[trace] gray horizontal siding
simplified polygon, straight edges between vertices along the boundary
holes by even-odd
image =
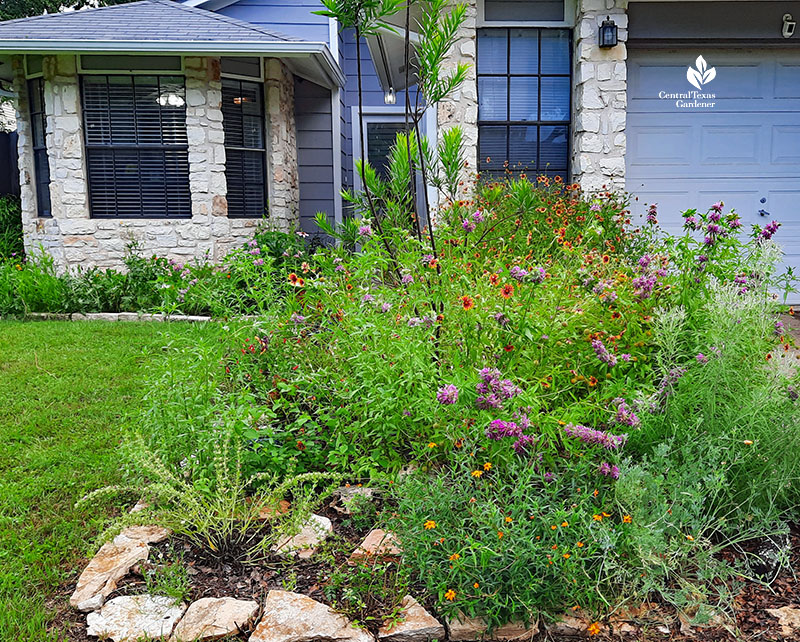
[[[318,234],[319,230],[314,222],[314,217],[318,211],[324,211],[331,222],[334,218],[336,197],[333,176],[333,153],[331,99],[330,91],[309,81],[295,78],[295,114],[297,137],[300,198],[299,212],[301,229],[310,234]]]
[[[240,0],[235,3],[218,11],[220,14],[266,27],[274,31],[309,41],[329,43],[329,21],[327,17],[316,15],[312,13],[323,8],[320,0]]]

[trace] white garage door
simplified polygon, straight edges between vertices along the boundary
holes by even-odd
[[[629,106],[627,128],[626,187],[639,200],[632,205],[635,213],[642,214],[646,204],[657,202],[661,226],[673,232],[682,230],[680,212],[691,207],[703,211],[719,199],[739,213],[748,233],[752,223],[763,225],[773,219],[783,223],[776,238],[785,249],[785,261],[800,276],[800,49],[710,49],[652,50],[631,49],[628,70]],[[715,94],[715,98],[698,98],[696,102],[713,103],[713,106],[685,106],[696,99],[667,96],[698,90],[687,81],[687,68],[694,67],[699,54],[717,74],[702,87],[702,94]]]

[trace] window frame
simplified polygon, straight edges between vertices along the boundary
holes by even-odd
[[[485,20],[485,0],[477,0],[476,29],[487,27],[526,27],[549,28],[572,28],[576,26],[577,4],[577,0],[564,0],[564,15],[562,21],[544,21],[540,20],[518,21],[511,21],[505,20],[501,21],[489,20]]]
[[[503,161],[510,161],[511,151],[511,127],[536,127],[537,136],[536,145],[536,170],[515,170],[533,172],[537,175],[559,175],[562,170],[549,170],[540,166],[541,146],[541,127],[566,126],[567,147],[566,152],[566,165],[563,171],[565,181],[569,180],[571,173],[572,139],[573,135],[573,31],[565,27],[517,26],[506,23],[501,26],[497,24],[476,29],[476,86],[478,109],[477,127],[478,131],[478,174],[485,173],[493,178],[498,171],[483,167],[483,156],[481,152],[481,128],[493,126],[506,127],[506,157]],[[478,63],[480,43],[480,31],[489,29],[506,31],[506,71],[502,73],[481,73]],[[511,58],[511,40],[513,30],[528,30],[537,32],[538,68],[536,74],[524,73],[512,73]],[[511,103],[511,78],[537,78],[537,119],[529,121],[511,119],[510,107]],[[567,118],[563,120],[543,120],[541,116],[542,78],[568,78],[568,95]],[[542,59],[542,33],[546,31],[560,31],[567,34],[569,59],[566,74],[541,73]],[[507,82],[506,87],[506,120],[483,120],[480,115],[480,78],[505,78]],[[511,173],[516,171],[510,167]]]
[[[31,131],[30,136],[33,161],[33,180],[35,189],[37,217],[42,218],[52,218],[52,203],[49,190],[51,181],[47,143],[47,113],[45,99],[45,85],[43,74],[39,73],[30,78],[26,79],[26,87],[28,103],[28,114]],[[41,180],[37,159],[42,153],[47,165],[47,182]],[[40,125],[42,132],[43,145],[37,145],[34,133],[34,122],[37,118],[41,120]],[[33,111],[32,91],[38,91],[42,111]],[[47,207],[44,206],[42,195],[46,189],[47,199]]]
[[[247,82],[260,87],[262,100],[261,104],[262,136],[262,148],[257,148],[233,146],[229,146],[225,134],[225,120],[224,112],[222,122],[224,140],[223,144],[226,153],[225,174],[227,186],[228,180],[228,149],[238,151],[261,152],[264,177],[263,183],[264,191],[264,212],[259,216],[244,214],[232,214],[230,210],[230,201],[228,201],[228,217],[233,219],[252,220],[257,220],[261,218],[269,218],[270,212],[269,196],[272,191],[271,179],[272,175],[270,161],[270,150],[269,143],[270,137],[267,99],[268,95],[267,87],[264,81],[263,62],[258,66],[261,72],[261,78],[237,74],[226,73],[221,75],[221,83],[228,79],[242,83]],[[222,103],[219,108],[222,112]]]
[[[170,54],[152,55],[142,54],[126,56],[124,55],[114,55],[108,56],[108,58],[130,58],[134,59],[149,58],[178,58],[180,63],[177,69],[124,69],[109,67],[111,68],[83,68],[83,56],[102,57],[107,57],[99,54],[82,54],[77,57],[77,72],[79,76],[90,75],[118,75],[185,76],[185,70],[184,57],[179,54]]]
[[[85,157],[88,204],[90,218],[108,220],[188,220],[192,218],[192,196],[190,184],[191,166],[188,162],[190,146],[187,139],[186,145],[168,144],[115,143],[108,144],[90,143],[88,139],[89,134],[86,116],[84,78],[90,76],[105,76],[107,86],[111,86],[108,79],[112,76],[131,78],[133,86],[133,77],[137,76],[170,77],[180,77],[183,81],[184,97],[186,92],[185,73],[167,72],[158,73],[151,70],[132,72],[118,71],[107,72],[96,70],[91,71],[78,74],[78,82],[80,95],[81,117],[81,124],[83,128],[83,144]],[[93,184],[90,168],[90,157],[92,149],[101,149],[112,150],[112,159],[114,150],[137,151],[147,150],[158,151],[162,150],[185,151],[187,155],[187,172],[185,189],[188,195],[188,212],[180,214],[169,214],[166,210],[161,214],[119,214],[118,210],[114,215],[97,214],[92,202]],[[115,199],[116,197],[116,180],[115,182]],[[184,118],[184,129],[186,124]]]

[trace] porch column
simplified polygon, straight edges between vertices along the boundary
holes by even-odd
[[[287,231],[299,228],[299,181],[297,139],[294,104],[294,77],[279,59],[272,58],[265,61],[265,78],[267,101],[269,172],[268,181],[269,220],[273,229]]]
[[[457,35],[457,40],[443,66],[444,73],[451,73],[459,63],[467,63],[468,69],[465,82],[454,92],[438,103],[437,108],[439,134],[455,126],[460,126],[463,136],[463,150],[466,166],[462,174],[465,182],[464,193],[469,194],[475,174],[478,170],[478,106],[476,40],[477,36],[477,0],[465,0],[466,8],[466,15]]]
[[[609,189],[625,189],[625,174],[627,87],[626,47],[627,35],[627,0],[578,0],[577,15],[574,43],[574,100],[572,166],[573,179],[587,192]],[[618,25],[618,44],[611,48],[599,48],[598,43],[599,27],[608,16]]]

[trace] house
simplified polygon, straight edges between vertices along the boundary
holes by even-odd
[[[380,168],[395,132],[403,130],[403,37],[389,30],[357,44],[352,32],[317,14],[318,0],[142,0],[125,5],[0,23],[0,78],[10,79],[18,96],[19,148],[26,244],[46,246],[61,265],[119,265],[127,240],[136,238],[145,250],[183,258],[207,255],[216,260],[245,238],[265,212],[275,227],[314,232],[313,215],[322,210],[334,221],[344,217],[340,189],[359,186],[354,169],[363,136],[366,156]],[[459,91],[430,110],[424,129],[430,137],[456,124],[463,127],[469,171],[501,176],[507,167],[576,181],[587,190],[628,189],[636,214],[648,203],[658,202],[662,226],[680,230],[679,211],[721,200],[738,211],[746,225],[780,219],[787,264],[800,268],[800,34],[794,33],[800,2],[773,0],[467,0],[467,17],[448,63],[469,62],[469,77]],[[357,131],[356,46],[365,62],[364,132]],[[402,32],[403,16],[394,18]]]

